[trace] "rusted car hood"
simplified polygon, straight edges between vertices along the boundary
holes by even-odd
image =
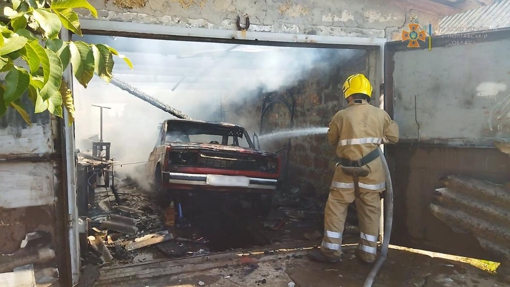
[[[274,153],[252,149],[234,146],[229,146],[213,144],[188,143],[167,143],[166,145],[176,149],[197,150],[223,151],[227,151],[240,153],[247,154],[253,154],[265,156],[276,156],[276,154]]]

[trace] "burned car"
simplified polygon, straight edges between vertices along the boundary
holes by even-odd
[[[254,204],[257,204],[262,213],[267,213],[271,204],[271,198],[277,187],[280,173],[280,158],[275,154],[261,151],[256,149],[246,130],[242,126],[225,123],[218,123],[190,120],[173,119],[164,121],[160,127],[160,131],[155,147],[151,153],[148,161],[147,172],[155,187],[160,192],[170,195],[170,199],[180,201],[186,196],[199,196],[205,194],[214,194],[245,195],[252,199]]]

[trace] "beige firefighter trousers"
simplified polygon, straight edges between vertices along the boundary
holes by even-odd
[[[374,191],[360,191],[359,198],[356,198],[354,191],[348,191],[331,188],[329,196],[326,205],[324,223],[325,224],[324,235],[321,250],[326,256],[333,258],[337,258],[341,256],[342,235],[343,233],[349,204],[355,201],[359,222],[360,235],[359,248],[359,255],[363,261],[371,263],[375,261],[377,254],[377,243],[381,210],[380,192]]]

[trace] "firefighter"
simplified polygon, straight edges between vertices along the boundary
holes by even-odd
[[[334,263],[339,261],[341,254],[342,234],[349,204],[355,201],[359,222],[360,237],[358,250],[360,259],[368,263],[374,263],[377,253],[377,243],[381,210],[380,193],[385,190],[385,175],[377,148],[382,143],[397,143],[399,138],[398,126],[385,111],[369,104],[372,93],[372,87],[368,79],[363,74],[356,74],[348,77],[343,86],[343,93],[348,102],[348,107],[336,113],[329,124],[327,137],[330,144],[335,147],[338,160],[325,209],[323,242],[320,249],[314,249],[307,255],[311,260]],[[355,192],[353,177],[344,173],[341,166],[350,167],[363,167],[369,171],[367,176],[359,178],[359,192]]]

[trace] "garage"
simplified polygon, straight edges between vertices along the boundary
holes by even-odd
[[[127,263],[139,263],[148,259],[177,258],[252,248],[265,248],[277,244],[297,246],[319,241],[322,227],[322,212],[329,188],[333,152],[324,139],[329,119],[346,104],[339,99],[343,80],[354,71],[362,71],[368,75],[379,75],[378,45],[327,45],[321,44],[259,42],[255,45],[237,44],[243,41],[198,42],[187,39],[170,40],[93,35],[86,35],[82,41],[93,44],[102,43],[116,48],[119,53],[129,58],[135,69],[119,61],[114,68],[115,79],[109,84],[96,77],[85,90],[76,80],[74,84],[76,106],[76,146],[86,166],[79,169],[79,195],[91,188],[93,197],[86,200],[89,205],[81,214],[93,220],[91,225],[105,232],[105,241],[118,237],[125,227],[109,230],[100,221],[116,221],[108,217],[111,213],[141,220],[157,215],[158,221],[154,227],[145,229],[137,222],[138,231],[128,236],[122,235],[117,243],[126,246],[147,234],[159,234],[169,232],[170,236],[158,235],[169,242],[123,254]],[[176,181],[192,184],[193,188],[173,191],[183,186],[177,185],[156,192],[154,186],[163,165],[158,170],[150,157],[157,153],[162,124],[168,130],[191,133],[184,141],[191,143],[184,148],[189,149],[198,143],[205,147],[199,151],[201,163],[197,165],[224,171],[227,176],[248,174],[250,185],[225,189],[222,185],[205,189],[189,181],[205,171],[178,170]],[[216,126],[191,125],[195,120],[233,124],[243,128],[238,144],[232,144],[232,138],[223,143],[214,135]],[[251,166],[248,161],[258,160],[256,156],[274,159],[276,167],[272,174],[264,174],[265,167]],[[88,165],[95,156],[111,161],[106,169],[101,169],[95,174]],[[141,210],[154,209],[140,216],[117,210],[118,205]],[[173,201],[171,206],[157,204],[163,201],[161,191],[168,193]],[[154,106],[155,101],[177,111],[170,113]],[[352,242],[356,242],[355,211],[353,207]],[[176,248],[170,237],[191,243]],[[174,223],[168,223],[168,212],[177,214]],[[224,155],[228,148],[236,145],[241,148]],[[96,188],[89,187],[91,175],[95,180]],[[225,160],[237,160],[237,165],[233,166]],[[179,150],[180,146],[173,144],[169,148]],[[87,174],[80,177],[80,170]],[[181,178],[185,174],[192,179]],[[112,191],[119,193],[117,199]],[[263,182],[267,188],[261,188]]]

